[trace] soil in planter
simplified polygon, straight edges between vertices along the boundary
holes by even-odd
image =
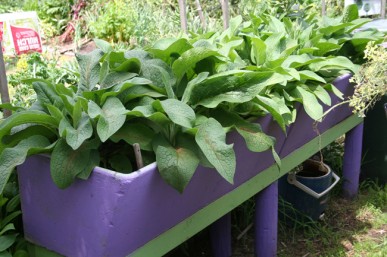
[[[327,174],[327,172],[318,170],[303,170],[299,172],[297,172],[297,176],[308,177],[319,177],[323,176]]]

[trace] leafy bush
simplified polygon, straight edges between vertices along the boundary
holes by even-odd
[[[89,32],[95,37],[102,38],[112,42],[129,42],[133,46],[142,45],[148,43],[150,38],[154,36],[153,34],[160,35],[157,31],[157,23],[152,12],[152,6],[146,2],[142,3],[134,1],[122,0],[116,0],[114,1],[108,1],[106,4],[105,1],[96,1],[91,8],[88,17]]]
[[[20,199],[16,182],[16,173],[10,180],[6,185],[4,190],[2,194],[0,194],[0,256],[14,256],[27,257],[28,255],[26,249],[27,247],[26,242],[22,236],[18,232],[22,231],[21,224],[21,216]]]
[[[3,13],[7,13],[12,12],[17,10],[21,10],[23,5],[23,0],[16,0],[12,1],[6,0],[0,0],[0,14]]]
[[[85,17],[89,32],[91,36],[107,40],[113,44],[125,42],[132,48],[140,46],[144,47],[153,43],[160,38],[174,36],[181,34],[179,11],[175,4],[168,4],[150,0],[144,1],[117,0],[108,2],[100,1],[95,1],[86,13]],[[188,30],[193,34],[206,32],[210,30],[214,31],[221,28],[221,21],[208,15],[207,11],[204,6],[203,9],[206,21],[206,28],[203,27],[198,17],[195,4],[190,3],[187,7]]]
[[[344,0],[328,0],[326,3],[327,15],[331,17],[335,17],[339,16],[343,13],[344,9]]]
[[[54,83],[62,83],[71,85],[75,85],[77,81],[77,77],[76,75],[77,69],[68,69],[58,66],[58,59],[53,56],[46,56],[46,54],[34,53],[30,53],[32,54],[19,56],[16,65],[16,70],[8,76],[8,81],[11,88],[12,102],[14,106],[23,107],[28,107],[36,100],[35,93],[30,85],[23,81],[27,79],[34,78],[45,79]],[[65,61],[64,67],[66,65]]]
[[[352,81],[356,83],[354,95],[350,98],[350,105],[359,116],[364,117],[367,110],[371,109],[380,98],[387,94],[387,51],[385,47],[370,43],[365,50],[365,58],[367,61],[361,67],[358,73],[354,77]]]
[[[57,0],[44,0],[40,2],[38,12],[39,17],[46,23],[51,24],[55,29],[55,35],[59,35],[64,30],[68,23],[71,19],[71,15],[72,7],[74,3],[74,0],[65,1]]]
[[[279,166],[281,162],[274,150],[275,139],[264,133],[258,123],[251,122],[269,113],[284,131],[295,119],[298,103],[302,104],[307,114],[316,120],[322,117],[322,104],[331,105],[331,100],[328,91],[341,95],[331,83],[340,74],[356,71],[358,67],[349,58],[339,55],[345,51],[354,61],[367,42],[373,40],[381,41],[380,34],[375,31],[352,35],[352,31],[368,21],[349,15],[336,19],[325,18],[322,22],[315,19],[295,20],[285,17],[280,20],[273,16],[266,15],[244,22],[240,16],[231,20],[229,29],[223,32],[211,32],[189,40],[185,38],[168,38],[160,40],[146,50],[115,51],[106,41],[95,40],[99,48],[88,55],[77,55],[80,71],[78,86],[68,86],[39,78],[26,81],[32,85],[37,95],[37,100],[30,109],[15,113],[0,124],[0,136],[5,139],[0,143],[0,166],[5,182],[15,166],[23,162],[28,155],[47,152],[51,154],[51,174],[54,181],[61,189],[69,186],[76,177],[86,179],[97,164],[123,172],[130,172],[135,166],[132,145],[139,143],[146,164],[156,160],[159,172],[165,181],[179,191],[183,191],[199,165],[215,168],[224,179],[232,184],[236,165],[235,154],[232,146],[226,143],[226,132],[233,130],[244,138],[248,149],[255,152],[270,150]],[[5,186],[0,181],[0,190]]]

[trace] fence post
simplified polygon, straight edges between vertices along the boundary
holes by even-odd
[[[180,19],[181,23],[181,27],[185,34],[186,33],[188,32],[187,16],[186,11],[186,1],[184,0],[179,0]]]
[[[9,103],[10,101],[8,89],[8,85],[7,80],[5,66],[2,49],[2,44],[0,39],[0,86],[1,102],[4,103]],[[10,116],[11,115],[11,111],[4,109],[3,112],[3,116],[6,117]]]
[[[229,26],[229,5],[228,0],[220,0],[221,2],[223,17],[223,25],[224,29],[227,29]]]
[[[322,12],[322,16],[325,16],[326,14],[326,4],[325,0],[321,0]]]

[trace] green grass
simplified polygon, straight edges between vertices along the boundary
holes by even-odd
[[[292,226],[280,223],[279,230],[279,235],[278,256],[319,256],[323,257],[338,256],[387,256],[387,186],[378,186],[372,182],[363,182],[360,188],[358,198],[353,201],[342,199],[339,195],[335,195],[331,198],[327,208],[325,220],[313,222],[299,222]]]

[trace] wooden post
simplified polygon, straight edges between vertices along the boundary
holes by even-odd
[[[195,2],[199,16],[200,19],[202,24],[203,30],[207,29],[206,28],[206,23],[202,8],[199,0],[195,0]]]
[[[223,25],[224,29],[227,29],[229,26],[229,7],[228,0],[220,0],[221,2],[223,17]]]
[[[326,14],[326,4],[325,0],[323,0],[321,1],[322,11],[322,16],[325,16]]]
[[[186,11],[186,1],[184,0],[179,0],[179,7],[180,13],[181,27],[185,34],[186,33],[188,32],[187,16]]]
[[[381,0],[381,18],[384,19],[386,18],[386,0]]]
[[[1,40],[0,43],[0,86],[1,102],[4,103],[9,103],[10,101],[8,89],[8,85],[7,80],[5,66],[3,56]],[[10,116],[11,115],[11,111],[3,109],[3,116],[6,117]]]

